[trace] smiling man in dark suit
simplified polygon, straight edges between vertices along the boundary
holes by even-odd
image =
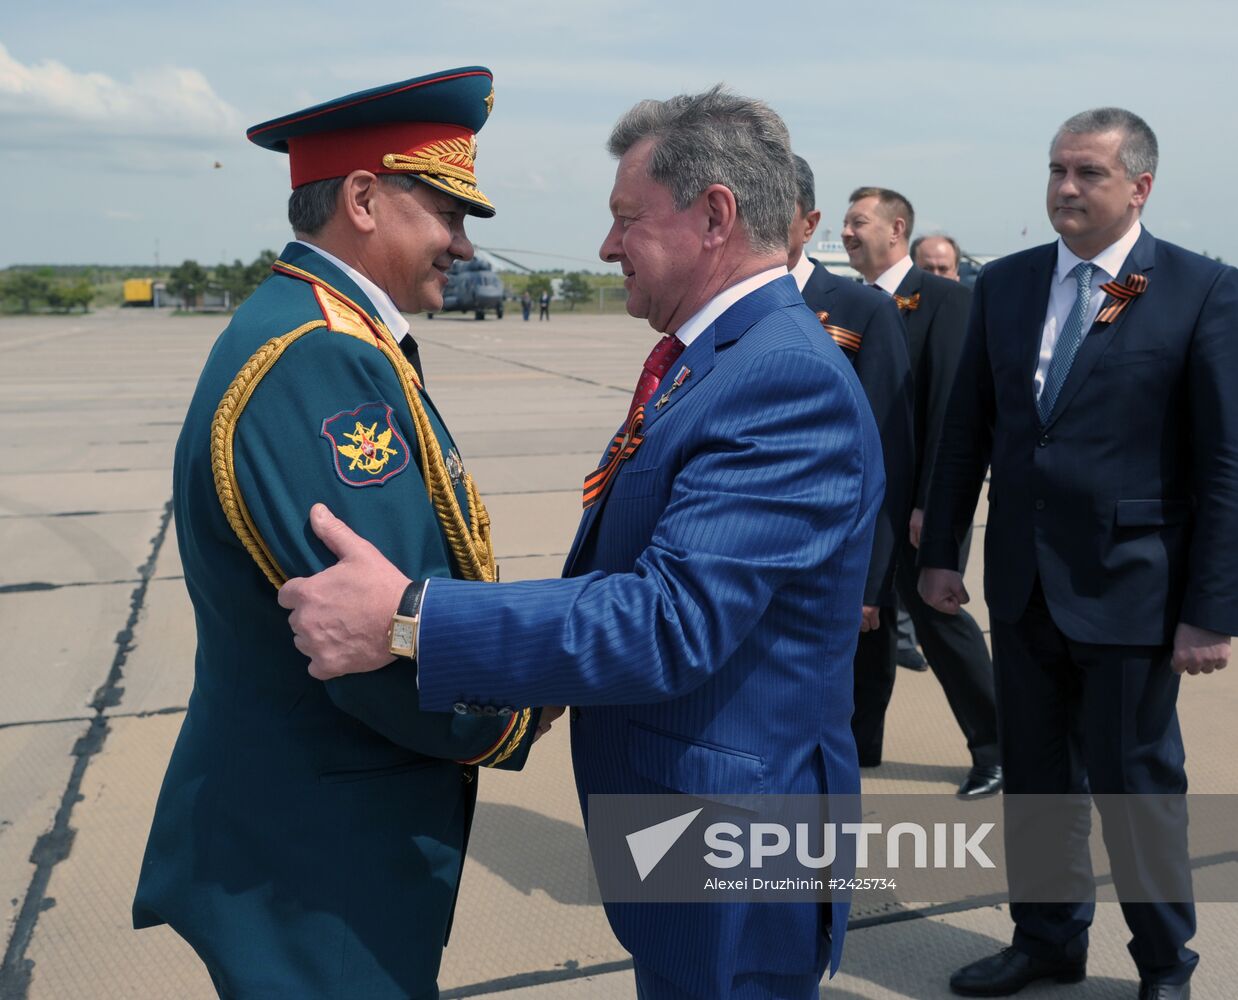
[[[1106,108],[1077,114],[1060,127],[1050,151],[1047,209],[1060,240],[993,262],[978,280],[968,337],[939,452],[923,541],[921,592],[938,609],[952,613],[968,599],[957,566],[957,540],[970,521],[986,469],[992,469],[984,589],[991,614],[1008,793],[1044,794],[1089,791],[1137,805],[1132,793],[1178,796],[1185,792],[1184,750],[1175,708],[1180,676],[1224,668],[1238,623],[1238,575],[1233,546],[1238,524],[1238,271],[1154,238],[1139,222],[1157,167],[1157,140],[1143,119],[1123,109]],[[1188,871],[1185,806],[1172,802],[1157,810],[1158,822],[1132,827],[1099,802],[1120,898],[1154,900],[1123,903],[1143,1000],[1186,998],[1198,955],[1185,946],[1196,928],[1191,896],[1148,893],[1148,869]],[[1062,903],[1013,902],[1014,946],[958,971],[950,985],[964,995],[1004,996],[1039,978],[1083,979],[1092,902]],[[1072,830],[1061,851],[1087,873],[1086,843]],[[1124,875],[1116,858],[1133,846],[1140,863]]]
[[[998,747],[991,661],[980,629],[969,615],[946,616],[927,606],[917,594],[917,549],[931,470],[966,329],[970,292],[959,283],[929,274],[914,265],[907,249],[914,223],[914,212],[908,200],[893,190],[864,186],[852,192],[841,235],[852,266],[872,285],[893,297],[904,320],[914,383],[914,430],[916,461],[913,479],[913,507],[895,575],[899,595],[913,620],[918,638],[966,739],[973,766],[959,790],[960,798],[975,798],[993,794],[1001,789],[1002,775]]]
[[[820,221],[820,212],[815,206],[815,178],[808,162],[796,154],[796,210],[791,224],[788,266],[808,306],[853,365],[879,428],[886,476],[886,490],[877,523],[865,592],[860,636],[855,658],[854,711],[851,724],[861,767],[874,767],[881,763],[885,715],[895,681],[895,564],[910,512],[914,451],[912,432],[912,380],[904,333],[897,309],[889,296],[832,273],[804,252]]]

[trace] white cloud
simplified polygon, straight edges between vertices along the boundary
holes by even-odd
[[[206,77],[194,68],[166,67],[135,71],[127,82],[96,72],[78,72],[53,59],[29,66],[18,61],[0,43],[0,119],[9,149],[38,149],[74,147],[75,155],[87,160],[98,153],[109,160],[126,145],[136,141],[144,146],[207,147],[236,138],[242,126],[237,111],[215,93]]]

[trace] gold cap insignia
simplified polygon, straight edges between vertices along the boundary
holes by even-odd
[[[448,139],[432,143],[415,151],[412,155],[389,153],[382,157],[382,166],[391,171],[405,171],[419,174],[426,181],[446,192],[487,208],[493,213],[493,205],[477,187],[474,168],[477,148],[475,137]]]

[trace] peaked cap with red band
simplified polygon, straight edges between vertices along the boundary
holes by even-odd
[[[471,214],[488,218],[496,213],[493,205],[477,186],[475,176],[476,134],[488,118],[494,99],[492,74],[487,68],[477,66],[458,68],[358,92],[251,127],[246,136],[258,146],[289,154],[293,189],[314,181],[342,177],[359,168],[377,174],[407,174],[466,203]]]

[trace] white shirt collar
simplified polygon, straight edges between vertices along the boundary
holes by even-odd
[[[410,326],[408,321],[400,312],[388,294],[367,277],[345,262],[319,247],[304,240],[299,239],[294,241],[314,251],[336,266],[360,288],[370,300],[397,343],[409,332]]]
[[[814,263],[805,252],[801,252],[801,255],[794,268],[789,269],[789,273],[795,278],[798,290],[802,293],[815,268]]]
[[[913,265],[910,255],[905,256],[876,278],[873,284],[893,296]]]
[[[1090,261],[1111,280],[1118,277],[1118,272],[1143,231],[1138,218],[1128,231],[1117,241],[1108,247]],[[1058,282],[1065,281],[1078,264],[1085,261],[1074,253],[1059,236],[1057,251],[1057,260],[1055,277]],[[1098,287],[1098,283],[1093,279],[1092,288]]]
[[[773,281],[786,276],[788,272],[785,266],[776,266],[745,279],[721,291],[706,303],[676,331],[675,336],[687,346],[731,306],[749,294]]]

